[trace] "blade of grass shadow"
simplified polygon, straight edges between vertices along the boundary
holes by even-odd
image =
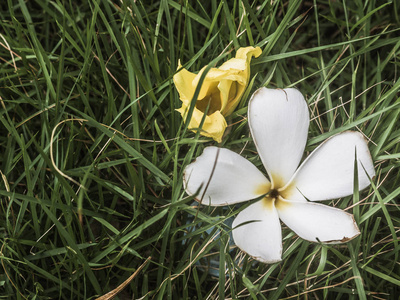
[[[376,141],[376,146],[373,150],[373,157],[377,157],[385,143],[387,143],[387,141],[389,137],[392,133],[395,126],[398,122],[399,119],[400,109],[397,109],[390,113],[388,117],[389,121],[388,124],[386,123],[384,132],[383,133],[379,135],[378,139],[380,140]]]
[[[282,36],[284,31],[287,27],[295,14],[298,10],[299,7],[302,1],[296,0],[290,2],[288,10],[276,29],[273,34],[264,39],[260,42],[257,45],[261,47],[265,45],[266,43],[266,46],[264,47],[262,56],[258,59],[261,60],[264,56],[264,58],[268,58],[270,56],[268,56],[280,37]],[[260,63],[260,61],[257,62]]]
[[[28,266],[33,270],[37,271],[40,274],[45,278],[53,282],[57,285],[59,285],[61,289],[60,290],[64,288],[68,290],[72,293],[83,300],[84,296],[66,282],[64,281],[60,281],[60,278],[57,277],[53,275],[47,271],[41,268],[27,260],[24,259],[24,263]]]
[[[352,122],[348,124],[344,125],[340,128],[335,129],[331,131],[320,135],[314,138],[309,139],[307,146],[313,145],[321,142],[327,138],[334,135],[339,133],[350,129],[366,122],[388,111],[390,111],[399,107],[400,107],[400,103],[395,103],[387,107],[385,107],[370,115],[359,119]]]
[[[229,31],[229,35],[230,39],[233,43],[236,49],[240,47],[236,34],[237,30],[233,21],[235,17],[233,16],[234,12],[231,13],[229,9],[228,3],[229,2],[225,1],[223,3],[223,11],[225,15],[225,20],[228,25]]]
[[[107,256],[117,248],[128,242],[130,242],[135,238],[139,236],[146,229],[155,223],[159,221],[168,213],[168,209],[165,209],[160,212],[154,216],[128,232],[125,230],[120,233],[124,235],[120,237],[115,237],[110,243],[105,250],[102,251],[92,259],[90,263],[95,265],[99,263],[101,260]],[[157,239],[161,238],[157,235]]]
[[[373,181],[371,181],[371,185],[374,190],[374,192],[379,202],[379,206],[383,213],[387,222],[390,231],[393,238],[393,241],[396,248],[398,247],[399,243],[399,239],[396,234],[396,230],[392,220],[392,216],[389,213],[384,200],[382,197],[380,192]],[[397,252],[396,251],[395,257],[397,262],[399,253]]]
[[[117,135],[116,131],[112,132],[109,128],[99,123],[87,115],[71,107],[74,110],[79,114],[85,119],[87,120],[87,124],[97,129],[110,138],[120,147],[136,159],[140,163],[151,172],[158,178],[165,182],[169,182],[170,178],[147,159],[146,159],[142,153],[130,146],[127,142]]]
[[[225,279],[226,263],[226,259],[225,254],[229,249],[229,245],[228,240],[224,234],[221,234],[219,252],[219,282],[218,286],[219,286],[218,292],[219,296],[219,299],[224,299],[226,298],[225,293],[225,284],[226,280]]]
[[[46,206],[42,205],[41,207],[47,215],[52,221],[55,225],[61,237],[66,241],[68,246],[72,248],[76,254],[77,258],[80,262],[92,285],[96,292],[96,293],[101,294],[101,288],[99,283],[95,275],[89,265],[88,261],[87,261],[77,245],[74,240],[68,233],[58,219]]]
[[[353,246],[352,242],[351,241],[348,245],[350,251],[351,257],[350,266],[351,264],[351,270],[354,276],[354,279],[359,299],[365,300],[367,299],[364,286],[363,283],[361,274],[359,269],[357,263],[358,252],[356,252]]]
[[[261,39],[265,39],[266,37],[265,33],[253,10],[253,9],[249,4],[248,0],[242,0],[242,3],[247,13],[245,16],[247,20],[251,20],[256,27],[257,28],[257,32],[261,37]],[[251,39],[252,41],[252,37],[249,36],[250,43],[252,44]],[[248,28],[247,33],[249,35],[251,35]],[[250,24],[246,27],[250,28],[251,23],[249,22]]]
[[[292,57],[299,56],[305,54],[309,54],[315,52],[327,50],[331,50],[339,47],[346,46],[353,43],[371,39],[376,42],[376,38],[378,38],[384,35],[388,35],[396,32],[400,30],[400,29],[393,29],[395,30],[388,31],[374,35],[369,36],[355,39],[347,41],[315,47],[287,52],[283,54],[265,55],[260,56],[253,64],[262,64],[267,62],[285,59]],[[391,44],[395,44],[399,42],[397,38],[389,38],[391,39],[384,40],[379,44],[374,47],[367,49],[367,47],[361,49],[357,55]],[[256,44],[261,47],[261,43]]]
[[[392,277],[387,274],[380,272],[372,268],[366,266],[361,268],[363,269],[371,274],[384,280],[394,284],[398,286],[400,286],[400,280],[396,279]]]
[[[183,13],[194,20],[207,28],[210,28],[210,22],[199,16],[199,15],[192,11],[187,7],[177,3],[172,0],[168,0],[169,5],[175,9]]]
[[[283,279],[279,282],[278,289],[274,292],[272,294],[269,299],[276,300],[280,298],[282,293],[286,287],[286,286],[290,281],[294,277],[296,277],[297,270],[300,264],[304,258],[304,256],[308,247],[308,242],[302,242],[300,248],[297,253],[294,259],[290,262],[290,266],[287,271]]]
[[[378,212],[383,209],[384,206],[386,209],[386,204],[390,202],[391,201],[395,201],[396,199],[400,194],[400,187],[396,189],[385,197],[386,198],[381,198],[378,205],[372,207],[365,213],[361,216],[360,220],[360,224],[361,224]],[[390,215],[388,216],[384,216],[390,220]],[[392,234],[393,236],[393,231]]]
[[[47,88],[49,93],[53,99],[52,103],[56,101],[56,92],[51,79],[51,75],[53,72],[56,73],[52,65],[39,40],[38,40],[31,16],[25,2],[22,0],[18,0],[22,12],[27,24],[29,34],[33,43],[34,47],[33,49],[35,53],[36,58],[43,72],[45,79]],[[50,104],[47,101],[46,105]],[[50,73],[49,71],[50,68]]]

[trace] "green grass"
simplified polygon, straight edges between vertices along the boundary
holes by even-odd
[[[0,7],[0,299],[95,299],[130,281],[117,295],[115,299],[385,299],[395,299],[400,292],[399,238],[400,222],[400,99],[400,4],[396,1],[275,1],[93,0],[83,1],[61,0],[4,0]],[[211,140],[197,135],[186,129],[176,108],[180,107],[179,97],[172,81],[179,60],[192,71],[198,71],[213,60],[218,64],[233,56],[237,48],[257,44],[263,51],[262,56],[252,61],[252,83],[237,110],[228,120],[230,124],[221,146],[238,152],[262,168],[249,132],[246,118],[249,95],[260,86],[283,88],[296,85],[308,100],[312,118],[306,152],[310,151],[330,135],[350,129],[361,131],[368,138],[377,173],[369,190],[328,203],[354,213],[362,234],[348,244],[332,246],[309,243],[300,239],[284,226],[283,261],[273,266],[255,262],[228,243],[230,227],[223,223],[244,207],[197,207],[182,189],[183,168],[198,156],[206,146],[216,144]],[[211,275],[208,271],[212,259],[217,259],[217,276]]]

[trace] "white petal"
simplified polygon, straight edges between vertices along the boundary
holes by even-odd
[[[277,208],[280,219],[292,230],[303,239],[314,242],[335,243],[343,243],[348,241],[359,235],[360,232],[352,215],[347,213],[342,210],[317,203],[307,202],[299,202],[280,199],[278,202]]]
[[[358,181],[360,190],[370,185],[370,181],[368,177],[373,178],[375,174],[373,163],[367,144],[364,138],[359,132],[348,131],[334,136],[323,143],[306,159],[296,173],[288,190],[284,194],[284,198],[292,200],[304,200],[304,197],[312,201],[333,199],[346,196],[353,194],[354,184],[354,166],[356,154],[357,154]]]
[[[228,205],[257,198],[265,194],[269,191],[270,184],[267,178],[250,162],[238,154],[227,149],[214,147],[207,147],[202,154],[194,162],[187,166],[184,172],[184,181],[186,192],[190,195],[196,195],[196,200],[203,204],[215,206]]]
[[[281,260],[282,250],[282,240],[281,227],[278,215],[273,203],[265,203],[266,200],[263,199],[251,205],[238,214],[233,223],[233,238],[235,243],[240,249],[256,259],[265,263],[273,263]]]
[[[309,114],[307,104],[302,94],[297,90],[292,88],[284,89],[275,89],[259,88],[253,95],[249,103],[249,111],[248,113],[251,132],[260,156],[273,184],[273,188],[279,188],[287,183],[294,173],[302,157],[307,137],[309,122]]]

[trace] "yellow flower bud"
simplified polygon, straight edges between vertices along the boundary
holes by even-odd
[[[225,117],[231,114],[237,106],[247,86],[250,76],[250,62],[252,57],[258,57],[262,52],[259,47],[247,47],[238,49],[235,57],[225,62],[218,68],[211,68],[206,75],[200,90],[197,100],[193,98],[195,91],[205,67],[197,74],[192,73],[182,67],[179,61],[178,68],[179,72],[174,75],[173,79],[183,105],[178,110],[186,122],[187,114],[191,101],[196,101],[195,107],[189,125],[189,129],[195,131],[199,129],[200,124],[205,112],[207,112],[200,134],[212,138],[217,142],[221,142],[223,134],[227,126]]]

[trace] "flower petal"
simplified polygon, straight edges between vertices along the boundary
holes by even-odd
[[[230,88],[229,92],[227,105],[225,107],[223,113],[227,116],[233,113],[240,101],[245,90],[246,90],[247,84],[246,82],[246,85],[241,85],[240,83],[236,82],[232,82],[231,88]]]
[[[196,200],[206,205],[218,206],[234,204],[256,198],[266,194],[269,190],[270,183],[262,173],[250,162],[236,153],[227,149],[214,147],[207,147],[202,154],[194,162],[187,166],[184,172],[184,181],[186,192],[190,195],[196,195]]]
[[[232,88],[235,87],[236,94],[232,100],[233,92],[228,96],[229,100],[226,105],[226,107],[222,101],[223,113],[225,116],[229,115],[234,111],[238,104],[246,88],[249,81],[250,75],[250,62],[253,56],[256,57],[260,56],[262,52],[259,47],[254,47],[249,47],[239,48],[236,53],[236,57],[229,60],[223,64],[219,69],[224,70],[234,69],[241,70],[238,74],[237,78],[230,80],[234,80],[233,81],[230,91],[231,93],[234,89]],[[220,87],[221,93],[221,99],[223,99],[222,94],[222,90]]]
[[[236,53],[235,58],[246,59],[249,64],[250,62],[250,61],[253,56],[257,58],[258,57],[262,54],[262,51],[260,47],[254,47],[251,46],[247,47],[243,47],[238,49]]]
[[[302,157],[306,142],[309,123],[309,115],[307,103],[302,95],[298,90],[291,88],[282,90],[280,89],[273,89],[261,88],[253,94],[249,104],[249,123],[252,135],[262,161],[270,176],[274,188],[280,188],[287,183],[294,173]]]
[[[245,90],[246,86],[241,84],[236,81],[226,80],[221,80],[218,86],[219,91],[220,89],[221,107],[221,112],[226,116],[230,115],[234,111],[238,104]]]
[[[176,73],[173,77],[173,80],[182,101],[191,101],[192,98],[196,87],[196,85],[193,89],[192,83],[196,76],[196,74],[190,72],[184,68],[182,68],[182,66],[179,60],[178,65],[178,70],[181,69],[180,71]]]
[[[224,117],[220,112],[221,111],[216,111],[210,115],[206,115],[203,125],[201,129],[199,128],[203,117],[204,117],[204,113],[195,107],[192,114],[188,128],[194,132],[197,132],[197,130],[201,130],[201,135],[213,138],[215,141],[220,142],[222,141],[222,137],[227,126],[226,121]],[[181,108],[176,110],[181,113],[183,119],[186,121],[187,113],[189,107],[183,103]]]
[[[311,153],[309,157],[302,164],[294,176],[292,181],[284,193],[285,199],[296,200],[304,200],[304,196],[310,201],[326,200],[338,198],[353,194],[354,184],[354,163],[357,154],[358,182],[360,191],[370,185],[370,181],[368,177],[373,178],[375,174],[373,163],[366,141],[361,133],[351,131],[347,131],[334,136],[327,140]]]
[[[279,218],[292,230],[300,237],[311,242],[336,243],[342,243],[347,242],[360,234],[359,230],[352,215],[339,209],[316,203],[308,202],[287,201],[280,198],[277,207]]]
[[[206,84],[218,84],[219,81],[224,80],[228,80],[237,81],[242,84],[246,84],[246,77],[243,71],[241,70],[233,69],[229,69],[225,70],[218,68],[211,68],[206,75],[206,76],[203,82],[203,86]],[[201,76],[204,71],[206,67],[200,70],[200,71],[193,80],[192,84],[194,88],[197,86],[200,80]],[[200,93],[199,95],[199,99],[205,97],[206,95],[207,94]]]
[[[262,48],[249,46],[250,47],[243,47],[238,49],[236,53],[235,58],[230,59],[224,63],[219,67],[219,69],[224,70],[234,69],[239,70],[246,71],[246,73],[245,77],[247,77],[249,72],[251,58],[254,57],[259,57],[262,53],[261,49]]]
[[[216,111],[210,115],[207,115],[205,121],[203,125],[201,134],[204,136],[207,136],[212,138],[219,143],[222,141],[222,137],[224,133],[227,126],[226,120],[220,111]],[[193,116],[192,119],[193,121]]]
[[[264,199],[251,205],[238,214],[233,223],[233,231],[232,231],[234,242],[240,249],[256,259],[265,263],[274,263],[281,260],[282,250],[282,238],[281,227],[277,211],[273,205],[268,206],[264,204]]]

